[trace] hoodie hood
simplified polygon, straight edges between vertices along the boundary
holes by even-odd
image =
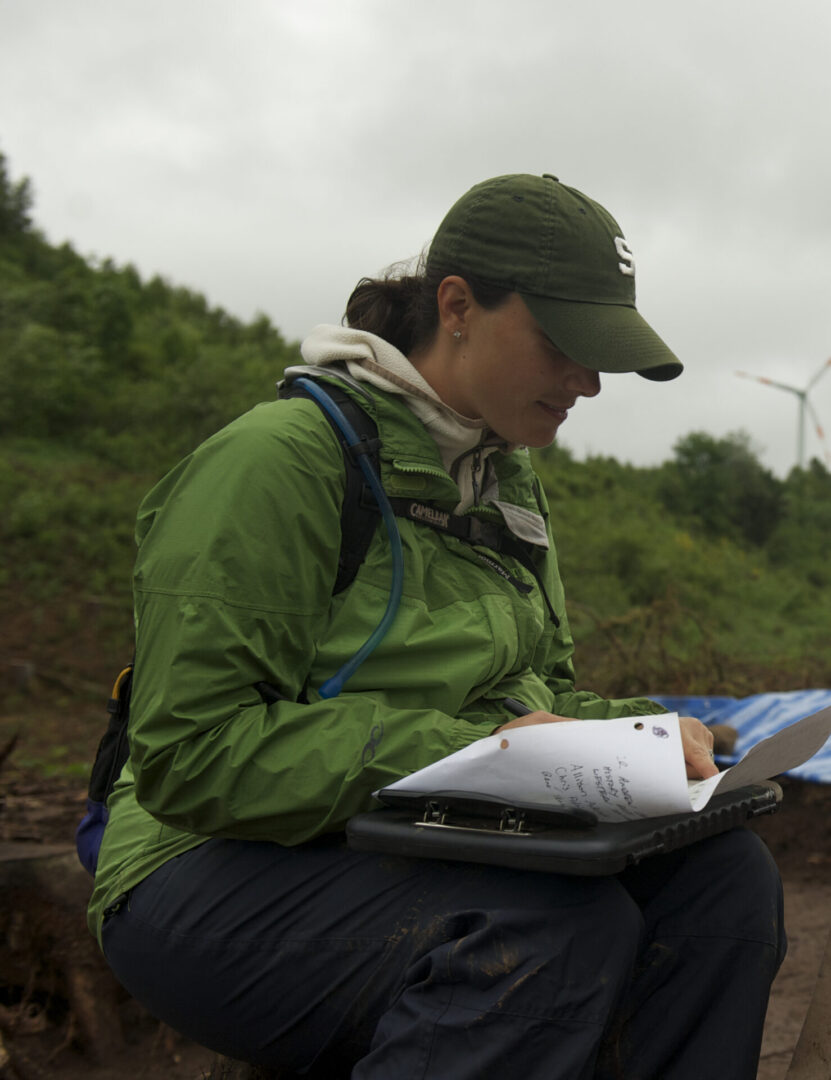
[[[460,455],[485,442],[494,448],[506,445],[490,433],[485,421],[464,417],[443,402],[406,356],[382,338],[367,332],[339,326],[318,325],[302,343],[301,354],[309,365],[324,366],[335,363],[345,364],[351,376],[359,381],[365,381],[389,393],[400,395],[436,441],[446,468],[450,471],[453,464]]]

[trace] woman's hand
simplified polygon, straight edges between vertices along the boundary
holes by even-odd
[[[719,770],[713,761],[713,735],[705,725],[695,718],[682,716],[679,720],[682,743],[686,765],[686,771],[688,779],[705,779],[717,774]]]
[[[564,722],[574,720],[574,718],[561,716],[542,711],[536,711],[524,715],[513,718],[495,729],[491,734],[498,734],[506,730],[525,726],[548,723]]]

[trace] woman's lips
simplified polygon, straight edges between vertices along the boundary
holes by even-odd
[[[568,415],[568,409],[564,407],[554,406],[541,401],[539,401],[538,405],[551,416],[556,418],[561,421],[564,421]]]

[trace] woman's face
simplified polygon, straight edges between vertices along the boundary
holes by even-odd
[[[594,397],[601,391],[599,374],[568,359],[546,336],[518,294],[512,294],[504,304],[489,310],[474,302],[466,313],[465,324],[452,361],[445,373],[446,381],[439,393],[448,404],[464,416],[485,420],[491,429],[508,442],[539,448],[550,444],[579,396]]]

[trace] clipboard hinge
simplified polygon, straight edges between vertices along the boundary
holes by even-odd
[[[425,804],[423,823],[428,824],[441,825],[445,824],[446,812],[446,808],[438,800],[428,799]]]
[[[524,831],[525,821],[525,815],[523,811],[508,806],[503,808],[500,814],[499,825],[499,830],[503,832],[512,832],[519,833]]]
[[[496,816],[489,822],[485,818],[473,825],[468,819],[453,821],[450,816],[452,809],[445,801],[436,799],[426,799],[422,821],[415,823],[426,826],[491,832],[498,832],[522,835],[528,835],[524,811],[511,806],[504,806],[499,811],[497,820]]]

